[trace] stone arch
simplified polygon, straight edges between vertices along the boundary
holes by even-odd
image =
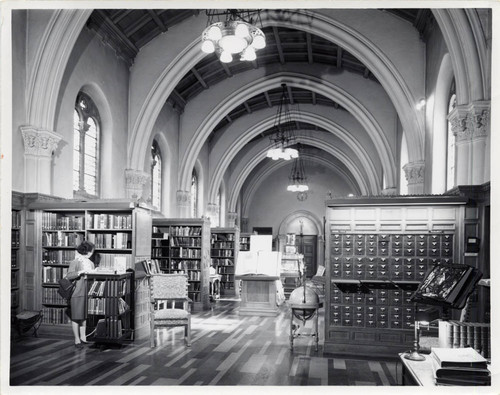
[[[380,190],[381,183],[377,174],[373,163],[370,159],[370,156],[350,133],[341,126],[334,122],[322,116],[313,113],[290,111],[291,120],[298,120],[310,123],[324,128],[343,140],[353,151],[361,162],[368,176],[370,184],[369,187],[360,186],[365,193],[369,191],[374,194]],[[268,117],[260,122],[250,129],[242,132],[238,139],[230,148],[216,165],[209,187],[209,197],[213,198],[215,191],[214,186],[218,184],[231,162],[239,151],[253,138],[274,125],[275,117]],[[317,140],[318,147],[324,149],[324,145]],[[359,185],[360,183],[360,179],[356,178]],[[306,144],[309,141],[303,140]]]
[[[306,141],[297,136],[298,142],[302,142],[313,146],[317,145],[334,156],[339,157],[350,171],[358,184],[359,189],[361,190],[362,194],[368,194],[368,187],[361,173],[348,156],[338,151],[336,147],[327,144],[323,141],[308,137]],[[254,155],[251,161],[246,164],[244,171],[239,174],[231,190],[228,209],[231,211],[235,210],[239,194],[244,182],[255,166],[266,158],[267,147]],[[377,194],[376,190],[373,194]]]
[[[298,28],[337,43],[363,61],[382,84],[394,104],[405,130],[412,132],[412,144],[415,148],[415,161],[423,158],[423,119],[417,115],[413,108],[417,98],[413,98],[409,88],[395,67],[383,53],[358,33],[339,22],[309,10],[296,10],[293,20],[281,21],[279,17],[271,12],[266,14],[262,19],[263,26],[276,25],[292,28]],[[188,45],[185,50],[162,72],[149,93],[144,105],[141,109],[132,129],[129,144],[129,154],[130,167],[135,168],[141,161],[141,147],[144,143],[140,133],[150,134],[153,123],[166,100],[184,74],[183,70],[189,70],[204,57],[199,49],[200,37],[194,42]],[[383,169],[390,184],[396,182],[393,165],[392,169]],[[186,171],[190,166],[187,162],[183,167],[185,173],[181,173],[179,190],[186,184]],[[187,155],[197,157],[197,149]],[[198,136],[203,142],[207,136]]]
[[[264,169],[250,181],[244,197],[241,203],[241,217],[247,217],[250,204],[257,190],[264,180],[266,178],[272,173],[281,167],[288,166],[290,163],[284,161],[274,162]],[[345,180],[357,194],[361,194],[360,188],[350,174],[347,173],[335,164],[324,158],[314,157],[310,155],[301,154],[310,161],[314,161],[320,163],[341,175]]]
[[[285,234],[288,226],[291,222],[298,218],[303,217],[307,218],[315,225],[317,232],[317,236],[323,236],[323,225],[319,218],[311,212],[307,210],[298,210],[292,213],[291,213],[286,217],[282,220],[278,229],[278,234],[281,235]]]
[[[55,119],[60,87],[64,72],[71,53],[78,37],[93,9],[61,9],[55,10],[42,36],[41,43],[36,50],[34,63],[30,70],[27,83],[27,112],[28,122],[33,126],[53,131],[55,127]]]
[[[355,98],[347,92],[332,84],[313,77],[304,78],[304,76],[293,73],[279,73],[275,75],[265,77],[239,89],[230,95],[213,109],[210,115],[199,127],[181,161],[179,184],[179,189],[183,189],[189,178],[188,174],[194,160],[198,155],[206,139],[217,124],[230,110],[243,102],[248,95],[253,96],[270,89],[278,87],[283,83],[293,87],[306,87],[310,90],[330,98],[344,107],[356,118],[371,136],[380,158],[385,174],[390,185],[396,185],[395,172],[395,160],[387,139],[380,126],[366,108]],[[238,144],[241,144],[244,140],[240,138]]]

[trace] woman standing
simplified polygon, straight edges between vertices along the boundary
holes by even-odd
[[[82,275],[90,271],[94,270],[94,264],[90,259],[95,249],[94,244],[88,241],[83,241],[76,249],[75,258],[70,264],[66,277],[70,280],[76,280],[76,286],[70,301],[70,316],[72,323],[72,329],[75,339],[75,347],[80,349],[84,347],[82,344],[87,344],[86,339],[86,307],[85,299],[87,295],[86,283]]]

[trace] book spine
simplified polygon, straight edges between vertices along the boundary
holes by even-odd
[[[473,348],[478,352],[481,353],[481,330],[479,326],[475,325],[474,328],[474,344]]]
[[[455,322],[452,323],[453,329],[453,340],[452,347],[455,348],[459,348],[460,346],[460,332],[459,325]]]
[[[466,327],[465,323],[458,323],[460,336],[460,348],[462,348],[466,347],[467,340]]]

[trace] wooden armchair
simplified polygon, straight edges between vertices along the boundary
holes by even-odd
[[[155,329],[163,327],[171,327],[184,326],[186,346],[191,347],[191,323],[190,304],[191,300],[188,297],[188,284],[187,275],[183,274],[152,274],[150,278],[150,339],[151,347],[155,347]],[[182,305],[182,309],[178,307]]]

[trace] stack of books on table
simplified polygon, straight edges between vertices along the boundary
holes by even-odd
[[[491,385],[491,375],[488,367],[487,360],[471,347],[464,348],[433,348],[430,355],[434,366],[434,375],[437,385],[475,386]]]

